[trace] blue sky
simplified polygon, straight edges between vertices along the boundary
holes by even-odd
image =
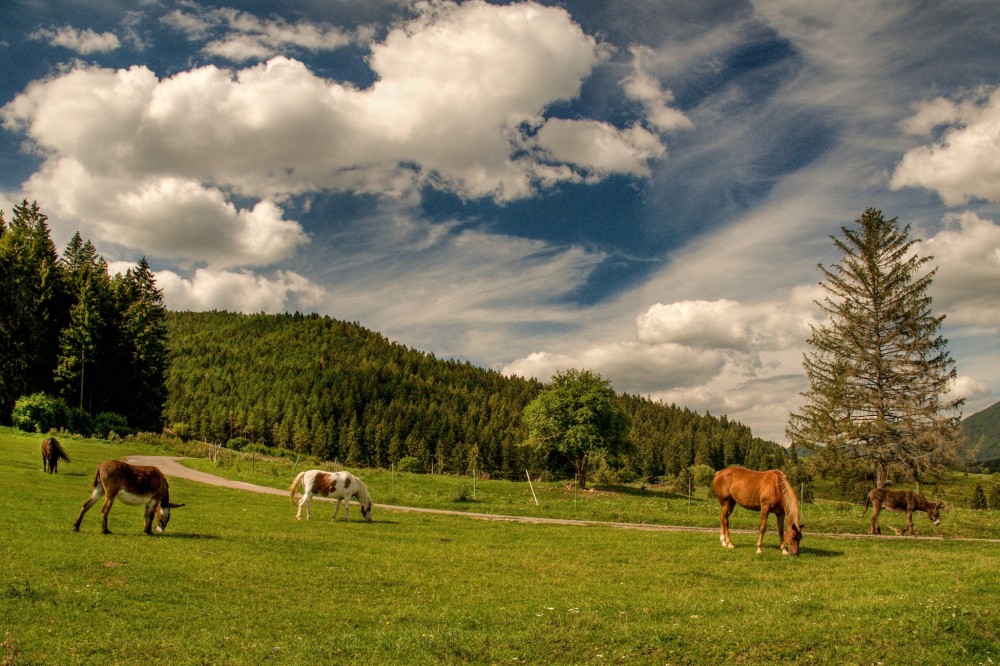
[[[358,322],[414,348],[545,381],[556,370],[586,366],[608,377],[617,389],[740,420],[764,437],[784,442],[784,425],[807,386],[801,363],[811,325],[819,324],[819,264],[839,261],[830,238],[872,206],[909,225],[938,270],[931,293],[960,373],[955,388],[970,414],[1000,400],[1000,31],[999,3],[654,1],[529,3],[347,0],[116,2],[7,0],[0,9],[0,210],[24,198],[39,201],[60,250],[77,229],[118,269],[147,256],[171,309],[316,312]]]

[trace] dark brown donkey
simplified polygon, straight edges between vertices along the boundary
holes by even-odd
[[[41,447],[43,466],[43,471],[49,473],[57,473],[58,463],[60,459],[71,462],[69,457],[58,441],[53,437],[48,437],[43,440]]]
[[[870,523],[869,534],[881,534],[880,528],[877,521],[880,511],[884,508],[896,511],[905,511],[907,516],[907,528],[902,531],[904,535],[908,529],[911,535],[915,535],[912,517],[914,511],[925,511],[934,526],[940,525],[941,502],[931,502],[922,495],[911,490],[888,490],[884,488],[875,488],[866,497],[865,506],[862,517],[867,511],[870,504],[873,508],[873,513]]]
[[[158,468],[150,466],[138,466],[115,460],[107,460],[100,463],[94,478],[92,494],[84,503],[73,527],[74,531],[78,532],[85,513],[103,496],[104,500],[101,511],[102,517],[102,533],[111,534],[108,525],[108,515],[117,497],[129,505],[145,505],[145,534],[152,534],[153,519],[157,519],[156,531],[159,533],[164,531],[170,519],[170,510],[185,505],[171,503],[169,499],[169,486],[166,478]]]

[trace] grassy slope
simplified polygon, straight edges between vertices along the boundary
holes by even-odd
[[[470,477],[438,476],[392,473],[386,470],[356,470],[367,485],[376,503],[497,514],[718,528],[719,514],[717,501],[708,497],[706,488],[696,488],[691,497],[670,492],[662,486],[594,486],[593,491],[575,492],[563,482],[533,482],[537,504],[527,483],[491,480],[473,482]],[[921,536],[1000,538],[1000,512],[966,510],[977,482],[988,491],[993,481],[989,475],[955,474],[946,488],[923,485],[920,490],[929,496],[942,491],[951,504],[944,514],[941,527],[933,527],[924,514],[914,515],[915,528]],[[235,458],[224,451],[221,464],[214,464],[205,459],[189,459],[184,464],[217,475],[281,489],[287,488],[295,472],[304,468],[284,459],[251,460]],[[828,483],[817,488],[821,498],[814,504],[802,505],[802,520],[807,526],[806,537],[811,533],[866,533],[871,512],[862,517],[862,506],[848,502],[823,499]],[[758,514],[737,508],[731,520],[734,529],[757,529]],[[890,526],[904,527],[905,515],[886,511],[880,519],[886,534],[892,534]],[[470,501],[454,501],[464,491]],[[772,517],[769,529],[775,527]]]
[[[214,664],[353,662],[377,664],[452,663],[776,663],[977,663],[997,660],[999,591],[995,581],[997,543],[809,537],[799,559],[783,558],[771,542],[764,555],[755,556],[751,537],[742,536],[735,551],[719,549],[716,535],[490,523],[457,518],[379,511],[374,523],[296,522],[289,501],[172,479],[172,499],[188,505],[176,511],[165,536],[144,537],[140,508],[116,506],[111,515],[112,536],[101,536],[97,508],[87,515],[80,534],[69,531],[99,460],[149,450],[91,441],[68,441],[72,461],[57,476],[42,475],[38,437],[0,432],[0,659],[11,664],[111,663]]]

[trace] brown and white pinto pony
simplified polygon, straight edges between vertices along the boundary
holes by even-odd
[[[345,521],[349,520],[348,515],[351,497],[356,497],[365,521],[372,522],[372,500],[366,487],[357,477],[347,471],[329,472],[315,469],[301,472],[297,475],[289,489],[292,503],[296,505],[296,492],[301,483],[304,494],[299,502],[296,518],[300,520],[303,507],[305,507],[307,520],[311,519],[310,508],[312,496],[316,494],[337,499],[337,503],[332,520],[336,520],[341,504],[346,501],[345,512]]]
[[[49,473],[57,473],[58,463],[60,459],[71,462],[69,457],[56,438],[52,437],[46,437],[41,444],[41,449],[43,464],[43,471]]]
[[[108,525],[108,515],[117,497],[128,505],[145,505],[145,521],[144,534],[151,535],[154,516],[157,520],[157,533],[163,533],[170,519],[170,510],[185,505],[171,503],[169,499],[169,486],[166,478],[158,468],[150,466],[139,466],[116,460],[107,460],[99,463],[93,482],[93,491],[90,497],[85,501],[73,527],[73,531],[78,532],[85,513],[103,496],[104,500],[101,511],[102,517],[102,533],[111,534]]]
[[[931,502],[922,495],[911,490],[888,490],[884,488],[875,488],[867,495],[862,516],[867,512],[869,505],[873,506],[873,513],[870,523],[869,534],[882,534],[877,521],[880,511],[884,508],[897,511],[905,511],[907,518],[907,527],[902,531],[904,535],[908,529],[912,537],[915,534],[912,517],[913,511],[921,511],[926,512],[933,525],[938,526],[940,522],[940,511],[943,503],[937,502]]]
[[[762,544],[769,512],[776,515],[781,550],[783,554],[797,556],[804,526],[799,521],[799,504],[793,489],[785,474],[781,470],[756,471],[736,466],[731,466],[718,472],[713,479],[713,489],[721,507],[720,540],[723,547],[733,548],[729,533],[729,517],[737,504],[749,510],[760,511],[760,526],[756,553],[762,553]],[[788,531],[787,541],[784,534],[786,526]]]

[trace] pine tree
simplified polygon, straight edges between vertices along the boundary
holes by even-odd
[[[842,228],[843,238],[832,238],[845,257],[830,269],[820,264],[826,296],[818,305],[828,318],[824,324],[813,328],[803,366],[811,384],[800,412],[792,415],[785,433],[798,446],[817,451],[835,460],[841,456],[868,461],[879,488],[885,486],[892,472],[911,479],[924,472],[939,473],[956,458],[959,441],[958,409],[963,401],[946,397],[956,375],[944,338],[938,333],[944,317],[933,316],[928,290],[937,268],[922,273],[931,258],[916,255],[909,225],[901,229],[896,218],[886,220],[878,210],[869,207],[857,222],[858,228]]]
[[[46,217],[36,203],[29,204],[26,200],[13,208],[13,216],[8,226],[0,220],[0,419],[7,423],[14,401],[23,394],[53,390],[52,370],[58,350],[59,331],[66,322],[67,306],[58,256],[51,239]]]
[[[987,498],[982,485],[977,483],[974,489],[971,505],[971,508],[977,510],[984,510],[988,508]]]
[[[991,487],[988,499],[989,508],[995,510],[1000,510],[1000,483],[994,483]]]
[[[144,256],[133,269],[129,269],[123,277],[117,278],[112,282],[116,310],[121,326],[114,332],[117,339],[117,360],[112,364],[118,375],[113,385],[115,404],[133,427],[156,432],[162,427],[162,414],[167,395],[166,384],[167,359],[166,348],[166,313],[162,293],[156,286],[154,276]]]
[[[56,384],[67,403],[92,414],[115,408],[108,387],[114,385],[116,357],[113,352],[113,337],[108,333],[114,329],[115,320],[111,298],[111,285],[106,262],[97,253],[91,241],[83,242],[77,232],[72,239],[62,260],[67,288],[72,304],[69,310],[69,323],[60,331],[59,341],[60,347],[54,375]]]

